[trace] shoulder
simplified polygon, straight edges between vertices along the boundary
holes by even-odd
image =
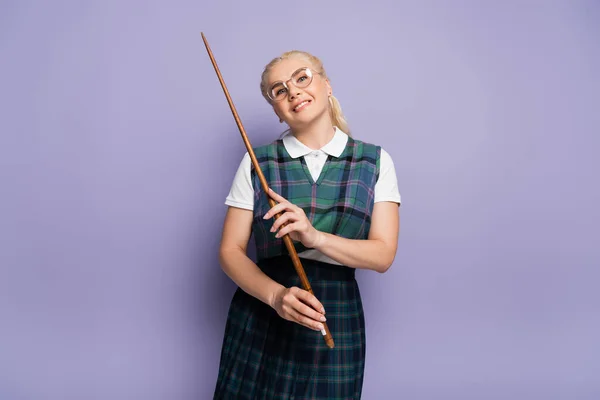
[[[281,139],[278,139],[266,144],[255,147],[253,147],[253,151],[256,158],[258,162],[261,167],[261,169],[266,168],[271,164],[273,160],[278,160],[281,156],[283,145]],[[248,152],[246,152],[247,166],[252,173],[254,172],[254,166],[251,160]]]
[[[362,153],[374,153],[379,154],[381,150],[381,146],[376,144],[361,140],[350,137],[349,136],[347,145]]]
[[[360,158],[364,158],[371,159],[380,171],[387,171],[394,168],[394,163],[390,154],[380,145],[360,140],[349,138],[348,144],[355,147],[354,154],[356,155],[360,155]]]
[[[393,166],[393,161],[391,155],[382,147],[380,147],[380,160],[382,164],[384,163],[387,165],[392,164]]]
[[[348,144],[365,149],[366,151],[375,152],[379,155],[382,159],[391,160],[390,154],[380,145],[362,140],[354,139],[349,136],[349,140]]]
[[[382,150],[381,146],[368,142],[362,140],[354,139],[349,136],[347,147],[355,161],[366,161],[379,166],[380,162],[381,150]]]
[[[258,157],[271,155],[276,154],[283,145],[283,142],[280,138],[269,143],[256,147],[253,148],[254,154]]]

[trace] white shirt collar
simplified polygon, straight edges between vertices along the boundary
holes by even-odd
[[[335,127],[335,134],[331,141],[324,145],[320,150],[327,154],[335,157],[339,157],[345,149],[348,139],[348,135],[337,127]],[[289,132],[282,138],[285,149],[292,158],[297,158],[308,154],[314,151],[299,141],[295,136]]]

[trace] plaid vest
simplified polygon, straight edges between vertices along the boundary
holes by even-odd
[[[369,232],[374,201],[374,190],[379,174],[379,165],[380,147],[349,138],[345,148],[339,158],[328,156],[318,180],[314,182],[303,156],[295,159],[288,154],[281,139],[254,149],[258,162],[268,184],[274,191],[303,209],[308,219],[317,230],[351,239],[367,239]],[[269,232],[275,219],[264,220],[263,216],[269,211],[268,195],[263,191],[252,164],[251,174],[254,191],[254,211],[252,227],[258,260],[269,258],[289,253],[282,239],[275,239],[275,233]],[[299,242],[294,242],[297,253],[308,249]]]

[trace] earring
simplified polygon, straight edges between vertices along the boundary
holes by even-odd
[[[280,117],[279,122],[282,123],[283,123],[283,121]]]

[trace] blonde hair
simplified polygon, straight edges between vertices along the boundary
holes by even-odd
[[[324,79],[328,79],[322,61],[315,56],[307,52],[297,50],[293,50],[284,53],[280,56],[275,58],[268,63],[265,67],[261,77],[260,89],[263,96],[271,105],[273,103],[267,94],[267,77],[272,67],[274,66],[283,60],[293,57],[304,57],[316,68],[318,72]],[[331,122],[333,126],[337,126],[342,131],[350,136],[350,132],[348,124],[343,114],[340,103],[334,95],[329,96]]]

